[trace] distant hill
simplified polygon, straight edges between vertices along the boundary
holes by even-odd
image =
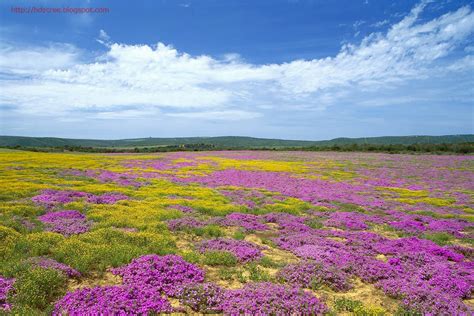
[[[200,144],[213,145],[217,147],[236,148],[283,147],[298,147],[321,146],[343,145],[358,144],[390,145],[433,144],[453,144],[474,142],[474,134],[467,134],[465,135],[427,136],[391,136],[359,138],[338,138],[330,140],[318,141],[286,140],[233,136],[211,137],[193,137],[171,138],[145,138],[112,140],[76,139],[45,137],[0,136],[0,147],[12,147],[16,146],[27,147],[59,147],[70,146],[93,147],[126,147],[177,146],[187,144]]]
[[[424,144],[454,144],[474,142],[474,134],[466,134],[464,135],[455,135],[433,136],[419,135],[421,136],[386,136],[378,137],[356,138],[337,138],[325,141],[316,141],[314,145],[320,146],[345,145],[356,144],[360,145],[363,144],[386,145],[401,145]]]

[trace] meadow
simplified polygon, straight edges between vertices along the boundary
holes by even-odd
[[[35,315],[150,315],[164,313],[208,313],[232,315],[468,315],[473,313],[474,301],[471,296],[474,284],[473,242],[474,232],[474,156],[403,155],[368,153],[240,151],[184,152],[153,154],[28,153],[19,151],[0,151],[0,314]]]

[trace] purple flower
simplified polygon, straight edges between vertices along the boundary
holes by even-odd
[[[250,283],[246,285],[242,289],[230,290],[226,291],[221,307],[224,313],[228,315],[302,315],[321,315],[327,311],[327,307],[311,294],[296,287],[291,287],[265,282],[260,283]]]
[[[242,240],[238,240],[222,238],[218,238],[216,239],[206,240],[201,242],[198,246],[199,251],[203,253],[207,251],[227,251],[233,254],[237,257],[240,262],[246,262],[258,259],[264,255],[261,252],[261,247],[252,243]]]
[[[67,265],[60,263],[52,259],[45,257],[33,257],[35,258],[30,258],[28,261],[32,264],[42,268],[50,269],[54,269],[63,272],[66,276],[71,277],[80,277],[81,275],[78,271],[72,268]]]
[[[257,215],[238,213],[231,213],[224,218],[220,223],[221,225],[230,226],[239,226],[244,228],[250,231],[261,231],[268,230],[268,227],[264,224],[261,223],[261,220]]]
[[[54,206],[58,204],[62,204],[69,203],[77,199],[87,197],[90,195],[84,192],[68,190],[60,191],[62,190],[53,190],[47,189],[49,190],[43,190],[42,193],[32,198],[32,201],[36,203],[44,206],[48,208],[52,208]]]
[[[141,287],[151,287],[168,295],[173,296],[181,286],[190,283],[202,282],[204,279],[204,271],[194,265],[183,260],[180,256],[174,255],[159,256],[157,255],[146,255],[135,259],[130,264],[112,270],[113,274],[120,275],[123,279],[123,283],[126,285]]]
[[[412,220],[402,220],[404,221],[392,222],[391,221],[390,226],[397,229],[402,230],[409,233],[420,233],[426,230],[426,229],[425,225],[421,222]]]
[[[200,228],[206,226],[207,224],[206,222],[196,219],[193,217],[183,217],[178,219],[168,220],[167,222],[168,228],[173,231],[189,229],[196,228]]]
[[[73,210],[63,210],[65,211],[50,212],[38,217],[38,221],[39,220],[44,223],[47,230],[59,233],[67,236],[75,234],[80,234],[88,231],[91,225],[91,222],[86,220],[86,216],[77,211]]]
[[[329,267],[310,261],[305,261],[295,264],[291,264],[285,267],[277,273],[277,276],[289,284],[309,288],[316,288],[320,285],[325,285],[337,291],[345,291],[352,288],[349,281],[350,275],[346,273],[342,270],[337,268]]]
[[[364,221],[369,221],[373,218],[367,215],[353,212],[335,212],[330,215],[329,219],[325,221],[324,225],[334,227],[343,228],[351,230],[363,230],[368,229],[368,225]]]
[[[88,197],[87,202],[97,204],[113,204],[121,200],[125,200],[129,199],[129,197],[123,194],[117,193],[107,193],[100,195],[101,196],[92,195]]]
[[[49,209],[55,207],[56,205],[68,203],[81,199],[85,198],[87,202],[97,204],[113,204],[120,200],[124,200],[129,199],[126,195],[118,193],[106,193],[102,195],[96,195],[89,193],[77,191],[69,190],[43,190],[42,193],[32,198],[32,201]]]
[[[4,278],[4,277],[0,275],[0,311],[8,311],[11,309],[11,305],[7,301],[8,294],[10,290],[12,290],[15,281],[14,279]]]
[[[220,307],[224,299],[224,290],[216,284],[212,283],[191,283],[185,285],[179,289],[176,296],[180,299],[180,304],[186,305],[190,307],[195,311],[203,313],[214,313],[222,311]]]
[[[461,300],[469,298],[474,287],[474,278],[472,267],[465,269],[462,265],[454,266],[449,263],[427,253],[412,253],[389,259],[389,263],[393,272],[390,277],[377,282],[376,286],[380,288],[387,294],[394,297],[403,299],[404,305],[411,309],[416,310],[424,314],[443,315],[459,315],[467,313],[468,308]]]
[[[161,297],[159,290],[151,287],[119,286],[105,286],[107,287],[83,288],[67,294],[55,304],[53,315],[60,316],[64,314],[73,315],[146,315],[150,313],[169,313],[174,310],[167,299]]]

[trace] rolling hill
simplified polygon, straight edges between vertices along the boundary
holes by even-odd
[[[330,146],[335,145],[366,144],[386,145],[395,144],[405,145],[418,144],[450,144],[474,142],[474,134],[467,134],[465,135],[425,136],[392,136],[357,138],[336,138],[331,140],[315,141],[272,139],[235,136],[207,137],[154,138],[144,138],[112,140],[77,139],[46,137],[1,136],[0,137],[0,147],[12,147],[16,146],[27,147],[59,147],[70,146],[93,147],[128,147],[161,146],[173,146],[187,144],[200,144],[213,145],[218,147],[239,148],[282,147]]]

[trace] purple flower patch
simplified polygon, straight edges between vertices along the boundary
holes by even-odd
[[[175,295],[178,289],[182,286],[189,283],[203,282],[204,278],[204,271],[194,265],[183,260],[180,256],[172,255],[161,256],[155,255],[146,255],[135,259],[128,265],[118,268],[112,270],[113,273],[122,277],[124,285],[135,286],[145,288],[151,287],[166,294],[171,296]]]
[[[72,268],[67,265],[60,263],[52,259],[45,257],[36,257],[28,260],[30,263],[39,267],[47,269],[54,269],[63,272],[66,276],[71,277],[80,277],[81,275],[78,271]]]
[[[73,210],[65,210],[63,211],[53,212],[47,213],[43,215],[38,217],[38,220],[45,224],[46,230],[59,233],[68,236],[75,234],[79,234],[87,232],[90,228],[91,222],[86,219],[85,215],[77,211]]]
[[[317,315],[321,315],[327,311],[327,307],[315,297],[311,294],[296,287],[290,287],[266,282],[261,283],[250,283],[246,285],[241,289],[231,290],[226,291],[221,307],[225,315]]]
[[[114,204],[119,201],[122,200],[126,200],[130,198],[126,195],[118,193],[106,193],[98,196],[96,195],[92,195],[88,197],[87,202],[97,204]]]
[[[195,311],[205,313],[220,312],[221,310],[220,306],[223,301],[225,292],[222,288],[217,285],[213,283],[197,283],[195,284],[185,284],[182,288],[178,290],[177,296],[180,300],[180,304],[186,305],[190,307]]]
[[[129,199],[129,197],[123,194],[117,193],[107,193],[100,195],[96,195],[89,193],[79,191],[67,190],[51,190],[43,190],[42,193],[32,198],[32,201],[49,209],[53,208],[55,206],[72,202],[81,199],[85,199],[88,203],[101,204],[113,204],[117,202],[117,201]]]
[[[147,315],[150,313],[168,313],[174,311],[168,300],[162,297],[158,289],[150,287],[109,286],[105,287],[85,288],[67,294],[55,304],[53,315],[60,316],[65,314],[72,315]]]
[[[167,221],[168,227],[169,229],[173,231],[189,229],[196,228],[200,228],[206,226],[207,224],[206,222],[198,220],[193,217],[184,217],[180,218]]]
[[[268,230],[268,228],[265,224],[261,223],[261,218],[255,215],[250,214],[236,213],[231,213],[224,218],[221,222],[222,225],[229,226],[239,226],[249,231],[261,231]]]
[[[420,233],[426,230],[426,229],[425,225],[421,222],[412,220],[406,220],[402,221],[396,222],[391,222],[390,225],[392,227],[410,233]]]
[[[290,284],[308,288],[312,288],[316,289],[321,285],[325,285],[337,291],[343,291],[348,290],[352,287],[349,281],[350,275],[349,275],[340,269],[328,267],[311,261],[304,261],[299,263],[288,265],[278,272],[277,276]]]
[[[15,280],[13,279],[5,278],[2,276],[0,276],[0,311],[8,311],[11,309],[11,305],[7,301],[7,297],[10,290],[12,290]]]
[[[252,243],[242,240],[238,240],[222,238],[216,238],[218,239],[206,240],[201,242],[198,246],[199,251],[203,253],[207,251],[227,251],[233,254],[237,257],[240,262],[246,262],[255,260],[260,259],[263,255],[261,252],[261,247]]]

